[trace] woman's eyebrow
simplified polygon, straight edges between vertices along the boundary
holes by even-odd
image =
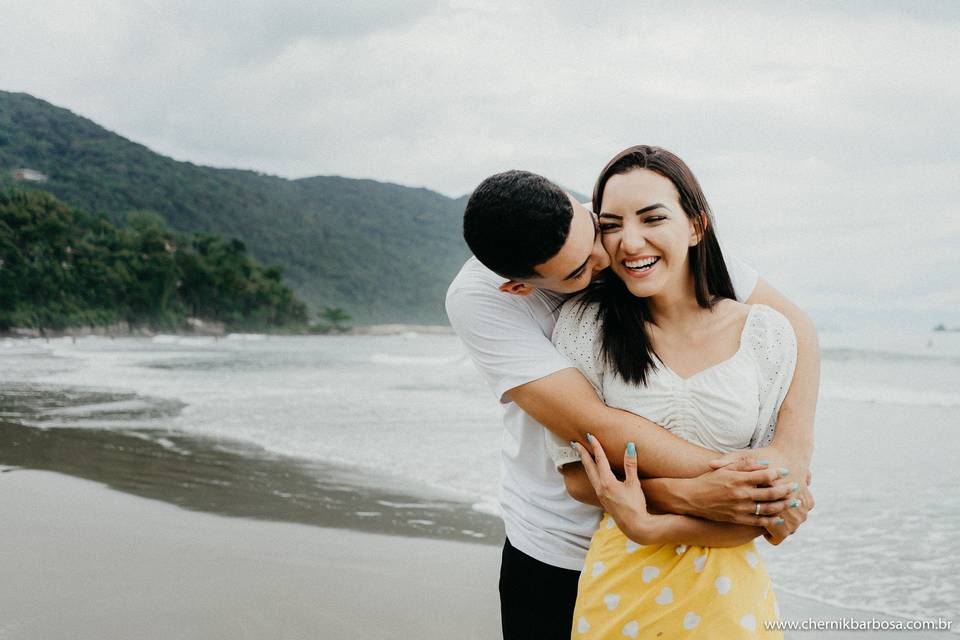
[[[654,203],[654,204],[644,207],[636,211],[635,214],[638,215],[654,210],[658,208],[662,208],[668,211],[673,211],[663,203]],[[606,218],[618,220],[622,220],[622,216],[611,213],[604,212],[599,214],[598,218]]]
[[[667,206],[661,203],[654,203],[654,204],[644,207],[634,212],[638,215],[642,214],[655,209],[660,208],[666,209],[667,211],[671,211]]]

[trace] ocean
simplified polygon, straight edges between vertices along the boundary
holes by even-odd
[[[410,333],[400,335],[284,337],[234,334],[221,339],[174,336],[0,341],[0,419],[38,433],[121,434],[131,442],[142,440],[189,462],[191,442],[201,438],[241,458],[296,461],[302,477],[331,468],[345,470],[332,485],[344,496],[364,486],[403,487],[403,495],[422,495],[424,503],[379,499],[382,510],[405,509],[406,524],[427,535],[440,526],[433,516],[415,517],[433,498],[459,505],[482,521],[497,513],[500,406],[482,382],[455,336]],[[824,331],[822,379],[812,471],[816,507],[801,530],[777,548],[759,543],[778,589],[847,607],[917,618],[960,620],[960,433],[960,332],[845,333]],[[481,524],[456,531],[479,542],[492,542],[495,536]],[[341,500],[354,522],[381,514]],[[294,500],[289,492],[274,488],[269,500]],[[8,453],[0,449],[0,464],[11,464]]]

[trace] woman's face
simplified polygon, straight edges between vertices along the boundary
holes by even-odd
[[[610,257],[612,270],[622,279],[633,295],[640,297],[650,297],[677,287],[683,287],[689,280],[688,249],[699,241],[692,219],[688,218],[679,201],[679,194],[670,179],[648,169],[635,169],[625,173],[612,176],[606,183],[599,215],[599,222],[603,245]]]

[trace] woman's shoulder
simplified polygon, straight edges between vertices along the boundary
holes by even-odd
[[[748,309],[748,314],[744,327],[742,339],[757,358],[765,360],[781,360],[786,356],[795,357],[796,349],[796,337],[791,324],[783,314],[769,306],[760,304],[745,305]]]
[[[588,338],[597,332],[599,304],[595,302],[587,302],[582,294],[571,297],[565,301],[559,311],[553,334],[553,340],[556,344],[560,339],[569,339],[573,337]]]

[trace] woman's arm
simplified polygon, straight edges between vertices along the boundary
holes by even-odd
[[[596,438],[588,435],[592,453],[577,444],[580,450],[583,470],[599,504],[617,523],[623,533],[632,540],[641,544],[673,543],[720,547],[741,545],[764,533],[764,529],[760,527],[706,521],[687,516],[670,514],[656,515],[649,513],[641,483],[637,475],[636,450],[633,443],[628,443],[624,457],[625,480],[621,481],[614,475],[602,447]],[[579,479],[579,474],[571,469],[563,474],[571,495],[589,498],[589,494]]]
[[[691,479],[659,478],[641,480],[641,486],[649,512],[692,516],[698,519],[757,527],[775,526],[792,499],[798,495],[795,483],[778,480],[779,472],[764,465],[756,465],[751,459],[743,458],[732,464]],[[560,469],[568,493],[575,499],[586,504],[602,507],[582,463],[568,463]]]
[[[732,547],[744,544],[763,534],[766,530],[758,527],[714,522],[691,517],[671,514],[651,515],[643,520],[633,521],[627,529],[618,521],[618,525],[626,536],[633,541],[643,545],[670,543],[698,546],[717,547]]]

